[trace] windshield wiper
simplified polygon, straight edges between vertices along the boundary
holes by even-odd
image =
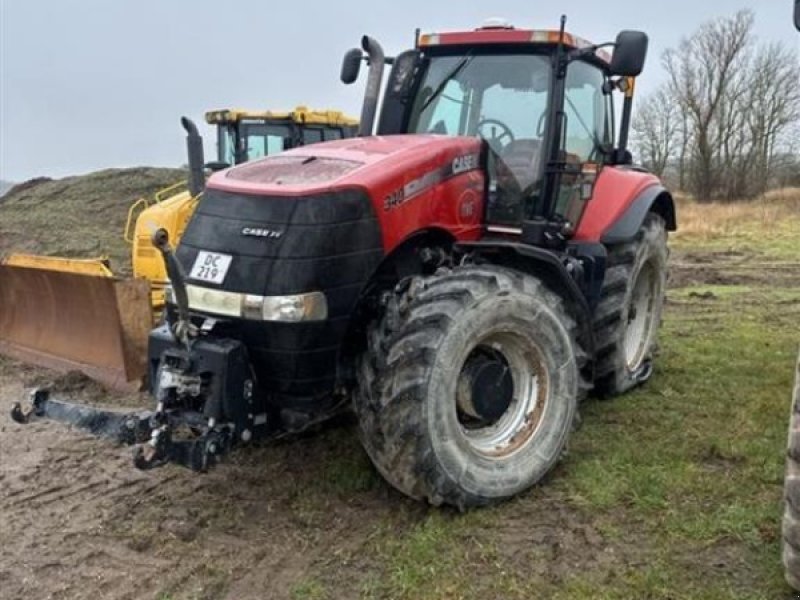
[[[573,103],[570,98],[565,96],[565,99],[571,109],[577,118],[580,124],[586,132],[592,139],[594,144],[590,157],[600,150],[601,152],[602,144],[596,132],[592,131],[588,126]]]
[[[422,106],[420,110],[421,115],[432,102],[435,99],[441,94],[448,83],[462,71],[473,58],[472,54],[467,54],[460,60],[434,90]]]

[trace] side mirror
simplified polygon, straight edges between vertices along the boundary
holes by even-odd
[[[343,83],[347,84],[351,84],[357,80],[359,74],[362,58],[362,50],[357,48],[352,48],[345,53],[342,63],[340,78]]]
[[[648,44],[648,38],[645,33],[638,31],[633,31],[627,30],[619,33],[616,39],[610,66],[611,74],[626,77],[630,76],[634,77],[639,75],[642,72],[646,56]]]
[[[795,0],[794,15],[794,23],[796,28],[800,31],[800,0]]]
[[[409,50],[398,55],[393,62],[393,67],[387,87],[388,91],[403,100],[407,99],[410,93],[413,81],[414,73],[420,61],[420,52],[417,50]]]

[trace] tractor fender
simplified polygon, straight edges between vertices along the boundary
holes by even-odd
[[[660,185],[652,185],[640,192],[617,221],[607,230],[602,235],[601,242],[605,244],[614,244],[624,242],[633,239],[643,224],[648,213],[653,212],[660,215],[664,220],[668,231],[675,231],[677,227],[674,201],[670,192]]]
[[[526,244],[501,241],[477,241],[473,242],[460,242],[454,245],[454,251],[459,254],[469,254],[495,264],[508,267],[535,276],[540,279],[554,292],[562,297],[569,313],[575,319],[582,347],[588,351],[590,357],[594,356],[595,348],[591,309],[586,297],[568,270],[560,255],[554,252]]]

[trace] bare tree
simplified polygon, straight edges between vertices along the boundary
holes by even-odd
[[[637,112],[637,118],[633,124],[633,142],[643,165],[659,177],[663,177],[670,160],[674,153],[676,144],[678,140],[678,130],[680,126],[680,111],[670,94],[668,88],[662,87],[650,96],[644,99]]]
[[[643,163],[661,176],[673,165],[679,170],[680,187],[691,192],[701,201],[750,197],[762,193],[778,180],[787,181],[787,165],[797,165],[795,140],[800,120],[800,58],[787,45],[780,43],[756,44],[752,36],[753,12],[746,10],[702,25],[694,34],[682,40],[679,46],[664,53],[663,62],[669,80],[653,95],[641,103],[634,125],[634,141]],[[780,162],[780,177],[775,172]]]
[[[754,16],[751,10],[741,10],[731,17],[718,19],[705,24],[695,33],[681,42],[678,49],[665,51],[663,62],[670,80],[672,91],[686,114],[693,140],[690,173],[690,188],[700,200],[706,200],[712,198],[720,180],[720,154],[722,133],[718,126],[718,120],[745,60],[745,51],[750,41]],[[736,93],[741,93],[738,85]]]
[[[754,188],[751,193],[763,193],[767,188],[771,179],[774,159],[783,142],[792,143],[794,135],[783,141],[782,136],[791,132],[791,128],[800,118],[800,62],[797,55],[785,46],[777,43],[771,43],[760,48],[754,60],[749,86],[749,94],[741,108],[745,116],[747,126],[753,147],[753,163],[756,169],[753,180]]]

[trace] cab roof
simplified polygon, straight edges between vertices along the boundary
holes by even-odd
[[[206,112],[205,117],[208,124],[218,124],[237,123],[243,120],[281,121],[291,121],[300,125],[304,124],[328,126],[358,126],[358,120],[348,117],[342,111],[328,110],[313,110],[301,105],[290,111],[255,111],[235,108],[214,110]]]
[[[551,45],[559,43],[561,33],[557,30],[546,30],[518,29],[509,24],[488,24],[471,31],[464,31],[431,33],[420,35],[419,44],[422,49],[440,46],[452,46],[459,45],[463,46],[503,44]],[[590,41],[570,33],[564,32],[563,37],[564,44],[569,48],[576,49],[588,48],[593,45]],[[598,58],[608,64],[611,59],[609,53],[601,49],[595,53]]]

